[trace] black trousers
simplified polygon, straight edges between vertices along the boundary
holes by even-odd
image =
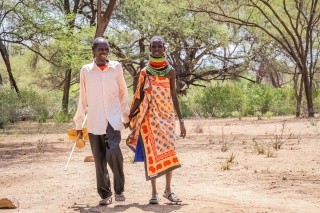
[[[114,179],[114,190],[116,194],[121,194],[124,190],[124,183],[123,160],[123,156],[119,145],[121,141],[121,135],[120,131],[114,130],[112,126],[109,123],[105,135],[95,135],[89,132],[89,138],[92,152],[94,159],[96,171],[97,190],[101,198],[104,199],[112,195],[110,180],[107,165],[108,164],[111,169],[113,173]]]

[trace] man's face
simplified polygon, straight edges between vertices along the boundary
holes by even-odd
[[[107,58],[109,51],[109,47],[108,43],[104,43],[106,42],[98,44],[94,50],[93,51],[96,61],[97,62],[104,62],[108,59]]]
[[[152,55],[156,57],[161,57],[163,54],[165,50],[165,48],[163,42],[163,41],[157,39],[153,41],[152,42],[150,45],[149,49]]]

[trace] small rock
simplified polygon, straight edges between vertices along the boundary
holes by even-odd
[[[19,201],[13,197],[8,197],[10,198],[2,198],[0,201],[0,208],[5,208],[14,209],[19,207]]]
[[[94,157],[92,156],[86,156],[84,160],[84,162],[94,162]]]

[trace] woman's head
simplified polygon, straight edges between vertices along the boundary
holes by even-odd
[[[149,49],[151,53],[154,57],[159,57],[163,56],[163,55],[165,51],[165,42],[163,38],[159,36],[155,36],[151,38],[150,43]]]

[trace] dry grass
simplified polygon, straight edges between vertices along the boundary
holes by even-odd
[[[233,162],[235,158],[235,154],[233,153],[227,158],[227,162],[232,163]]]
[[[221,136],[218,136],[218,138],[220,146],[220,150],[223,152],[224,152],[228,151],[232,143],[233,142],[228,141],[227,137],[224,133],[224,130],[222,126],[222,132]],[[232,141],[233,141],[236,139],[234,138]]]
[[[203,130],[205,123],[203,119],[197,112],[193,111],[193,112],[195,116],[195,118],[194,129],[193,129],[195,133],[203,133]]]
[[[258,153],[259,154],[265,154],[266,150],[266,148],[264,144],[261,144],[256,141],[256,138],[254,138],[252,139],[255,144],[254,149],[255,147],[255,149]]]
[[[291,133],[287,135],[286,137],[284,133],[285,131],[285,123],[282,123],[282,127],[279,133],[278,133],[276,128],[275,131],[273,133],[269,134],[270,140],[271,140],[271,144],[274,150],[280,150],[283,144],[287,141],[292,138],[292,134]],[[290,128],[289,131],[290,133]]]
[[[37,142],[36,153],[40,153],[38,154],[44,153],[47,141],[48,140],[44,140],[44,136],[43,138],[38,140]]]
[[[222,165],[221,169],[224,170],[230,170],[231,168],[231,163],[229,162],[225,162],[227,163],[222,163]]]

